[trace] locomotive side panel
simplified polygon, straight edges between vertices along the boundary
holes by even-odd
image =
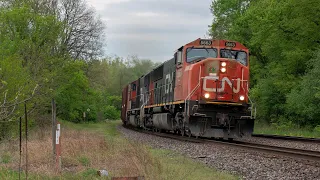
[[[143,77],[144,81],[143,92],[143,102],[142,102],[145,106],[150,104],[150,93],[151,95],[150,90],[150,77],[151,73],[148,73],[147,75]]]
[[[163,64],[162,64],[155,69],[154,70],[152,74],[152,78],[151,78],[154,85],[153,94],[153,100],[154,100],[153,104],[160,104],[161,102],[162,97],[163,83]]]
[[[138,81],[139,81],[139,87],[137,91],[138,93],[137,100],[138,104],[137,102],[137,107],[135,108],[141,108],[141,107],[144,103],[144,95],[145,97],[144,91],[145,93],[144,84],[144,77],[140,77]]]
[[[128,85],[123,89],[122,94],[122,102],[121,115],[121,119],[124,124],[127,118],[127,109],[128,93]]]
[[[174,101],[174,96],[175,78],[175,74],[176,70],[175,65],[175,59],[173,58],[164,63],[163,74],[164,79],[164,83],[162,91],[162,95],[163,94],[161,103],[169,103]]]
[[[129,99],[130,103],[129,101],[130,105],[130,109],[134,109],[136,106],[137,89],[137,81],[135,81],[131,83],[130,86],[130,101]]]

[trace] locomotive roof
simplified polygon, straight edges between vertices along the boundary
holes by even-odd
[[[175,52],[183,49],[185,45],[186,46],[200,46],[198,45],[202,43],[200,42],[206,42],[210,41],[212,46],[213,45],[219,47],[223,46],[224,47],[228,47],[227,44],[228,43],[232,43],[232,45],[233,45],[240,49],[247,49],[244,45],[239,42],[230,40],[222,39],[203,39],[199,38],[186,44],[177,49]],[[144,77],[151,73],[156,69],[162,66],[167,62],[173,59],[173,58],[170,59],[165,61],[160,64],[147,73],[141,76],[140,78]],[[132,82],[131,83],[138,81],[136,80]]]
[[[232,47],[230,48],[236,47],[240,49],[247,49],[244,45],[239,42],[231,40],[221,39],[203,39],[199,38],[186,44],[178,49],[176,50],[179,50],[185,46],[200,46],[198,45],[205,46],[213,46],[211,45],[218,47]],[[234,45],[232,46],[227,46],[229,45]],[[211,44],[206,44],[209,43]]]

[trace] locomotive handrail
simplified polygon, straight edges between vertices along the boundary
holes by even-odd
[[[201,77],[201,66],[198,68],[200,69],[199,72],[199,80],[197,86],[195,86],[195,87],[186,98],[184,101],[185,101],[185,114],[186,112],[188,117],[189,115],[189,108],[187,113],[186,102],[189,98],[190,100],[190,98],[199,87],[200,87],[201,81],[202,79],[203,81],[204,77]]]

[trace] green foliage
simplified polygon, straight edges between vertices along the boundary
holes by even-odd
[[[8,7],[4,7],[0,4],[0,76],[0,102],[6,102],[4,105],[11,108],[6,108],[0,107],[2,112],[0,116],[0,140],[4,137],[9,137],[16,132],[17,127],[17,123],[7,121],[11,120],[15,120],[22,115],[23,111],[22,103],[19,103],[32,96],[33,92],[34,92],[35,98],[34,99],[40,107],[44,106],[38,101],[43,97],[47,96],[40,96],[46,92],[47,86],[45,82],[48,76],[51,64],[48,63],[53,61],[55,58],[52,52],[52,48],[58,40],[60,23],[56,21],[55,17],[50,15],[37,14],[28,3],[21,2]],[[35,92],[33,91],[36,86],[38,86]],[[35,107],[36,105],[31,102]]]
[[[120,118],[121,102],[121,93],[124,86],[133,81],[137,79],[151,70],[156,66],[152,61],[148,60],[140,60],[136,57],[131,57],[125,60],[119,57],[115,57],[113,58],[109,57],[102,60],[93,60],[88,63],[87,74],[86,72],[90,84],[90,88],[93,88],[95,92],[94,102],[97,110],[99,114],[103,114],[103,118],[113,120]]]
[[[320,125],[317,125],[314,129],[314,131],[318,133],[319,135],[320,133]]]
[[[210,31],[213,37],[223,38],[237,40],[249,47],[251,56],[251,94],[252,98],[257,104],[258,119],[264,120],[271,123],[277,123],[278,125],[291,122],[295,124],[306,126],[315,126],[320,123],[318,116],[319,112],[317,92],[318,90],[316,67],[320,57],[314,58],[314,53],[320,46],[320,31],[319,33],[320,23],[320,5],[317,0],[285,0],[281,1],[267,0],[258,0],[256,1],[244,0],[237,1],[217,0],[212,2],[212,10],[214,18]],[[313,72],[309,70],[309,67],[314,67]],[[309,60],[313,58],[317,60]]]
[[[57,72],[58,77],[55,80],[60,83],[56,91],[55,98],[58,104],[58,114],[61,118],[75,122],[92,121],[97,121],[99,114],[102,114],[102,120],[106,119],[115,120],[120,118],[121,102],[121,94],[123,87],[132,81],[137,79],[142,75],[151,70],[155,66],[152,62],[147,60],[129,59],[126,62],[117,56],[116,58],[112,59],[111,58],[99,61],[95,60],[87,62],[81,61],[70,61],[65,63]],[[84,119],[84,112],[86,113],[86,117]],[[88,112],[88,108],[91,110]]]
[[[319,80],[320,74],[319,70],[320,66],[320,50],[318,50],[315,58],[310,61],[310,69],[302,79],[300,84],[298,86],[294,87],[292,91],[288,95],[288,99],[287,108],[289,113],[298,117],[295,120],[300,124],[305,125],[309,124],[313,126],[319,125],[320,106],[320,78]]]
[[[74,1],[75,9],[88,9],[83,12],[69,9],[71,14],[67,14],[75,18],[65,19],[64,12],[54,9],[49,1],[40,4],[36,1],[16,1],[6,0],[0,2],[0,102],[6,102],[5,106],[0,103],[0,140],[16,135],[18,126],[17,118],[24,114],[23,102],[28,98],[28,109],[33,113],[29,115],[29,126],[41,124],[51,111],[51,100],[55,99],[57,103],[57,114],[59,118],[74,122],[94,122],[107,119],[119,119],[121,107],[121,93],[124,86],[152,69],[155,65],[151,60],[141,60],[134,56],[127,59],[116,57],[107,57],[100,60],[94,59],[99,53],[102,38],[103,24],[95,17],[95,13],[85,5],[85,1]],[[96,21],[89,24],[90,28],[79,32],[76,28],[87,27],[87,21]],[[76,22],[79,26],[71,27]],[[89,43],[83,39],[90,39]],[[77,59],[77,57],[85,60]]]

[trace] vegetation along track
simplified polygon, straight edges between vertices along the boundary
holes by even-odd
[[[230,141],[222,140],[197,138],[191,137],[187,137],[170,133],[162,133],[144,130],[130,127],[129,129],[130,129],[143,133],[162,137],[174,139],[181,141],[185,141],[195,143],[216,143],[226,145],[249,150],[255,150],[261,152],[274,154],[288,156],[290,157],[302,159],[315,161],[320,162],[320,152],[318,151],[305,150],[301,149],[283,147],[267,145],[263,144],[256,143],[252,143],[233,140],[235,141]],[[125,128],[129,128],[126,125]]]
[[[320,143],[320,138],[307,138],[303,137],[287,136],[274,135],[262,134],[254,134],[251,136],[256,137],[272,139],[280,139],[294,141],[311,142]]]

